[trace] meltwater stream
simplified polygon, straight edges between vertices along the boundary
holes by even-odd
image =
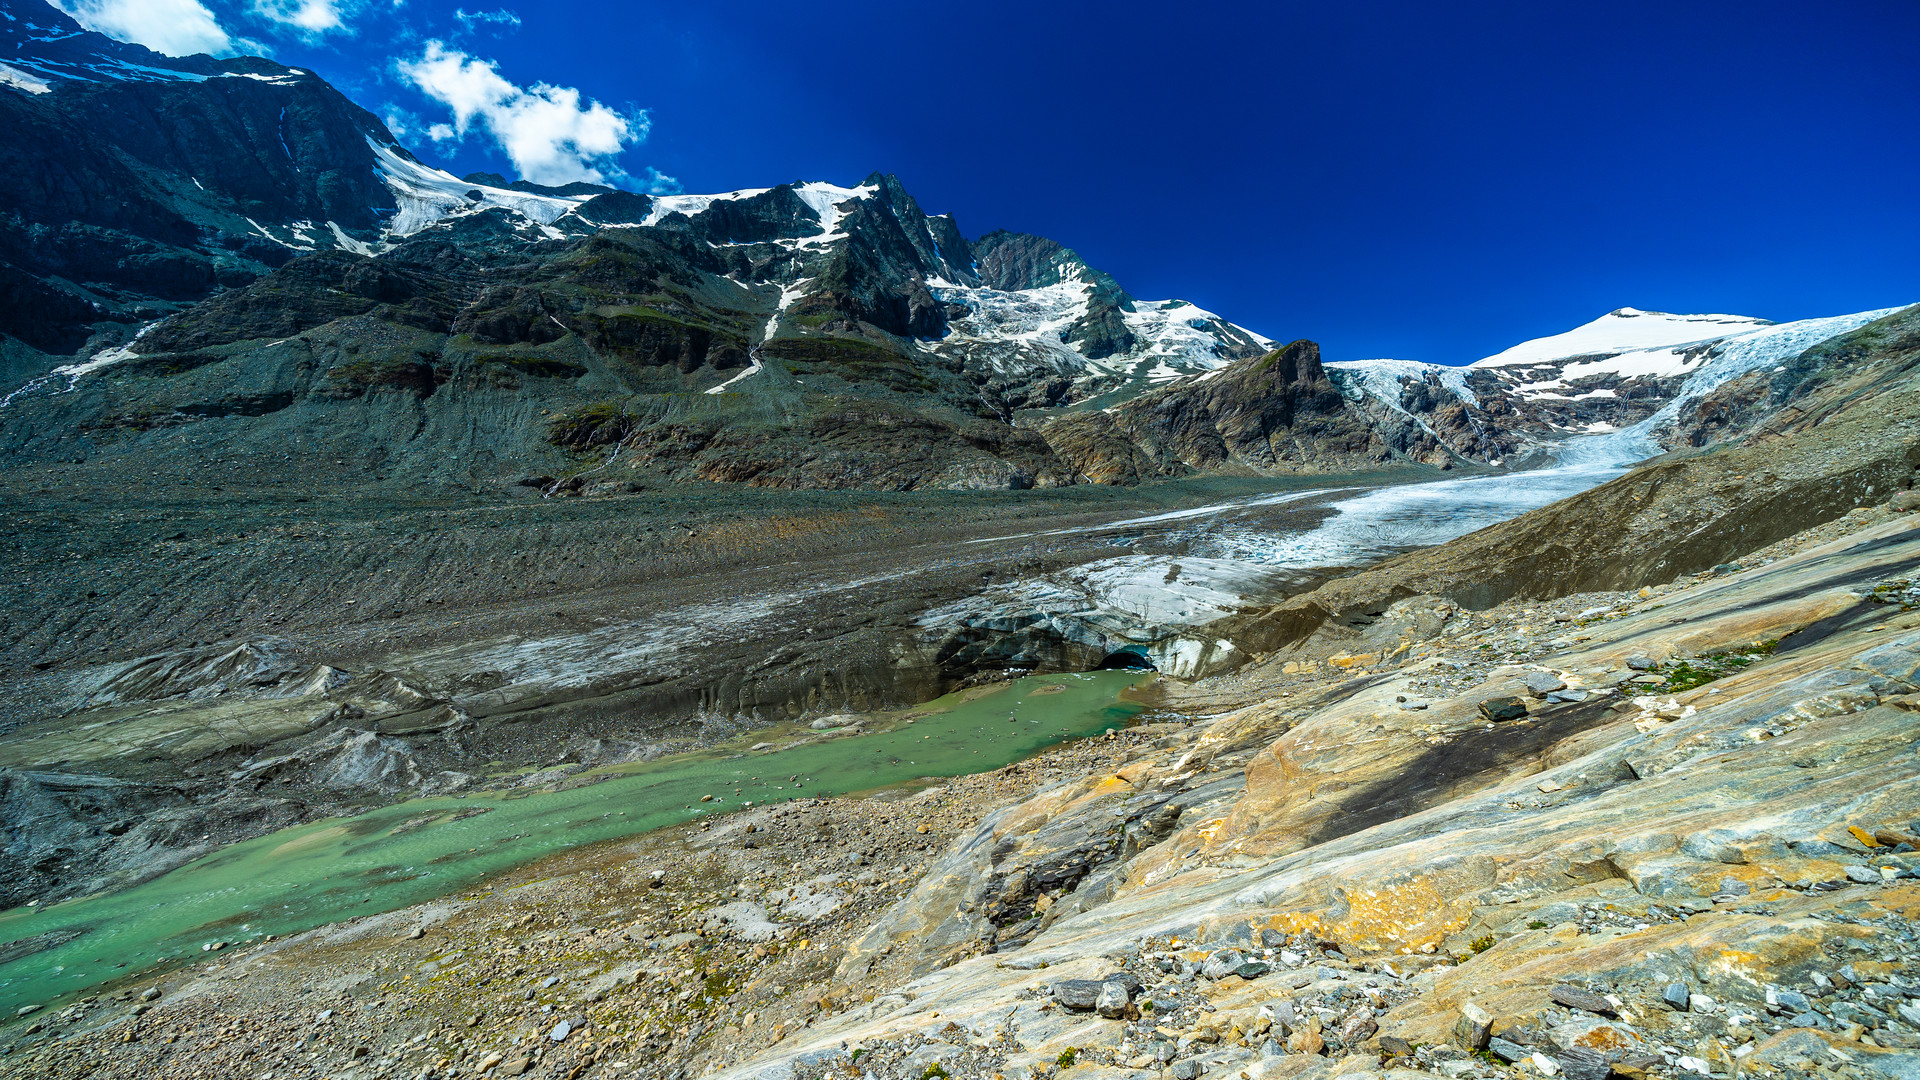
[[[383,912],[437,898],[553,852],[629,835],[740,807],[880,788],[921,778],[985,772],[1021,759],[1049,745],[1121,725],[1144,707],[1122,693],[1153,676],[1133,670],[1035,676],[926,703],[888,731],[826,738],[763,754],[723,749],[610,769],[613,778],[567,790],[415,800],[352,817],[312,823],[233,845],[137,887],[37,909],[18,908],[0,914],[0,956],[19,957],[0,964],[0,1017],[158,964],[201,955],[202,944],[298,932],[341,919]]]

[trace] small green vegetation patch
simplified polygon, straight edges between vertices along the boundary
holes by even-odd
[[[1777,645],[1777,641],[1755,642],[1749,649],[1718,652],[1678,661],[1664,667],[1660,673],[1667,679],[1665,689],[1670,692],[1680,692],[1693,689],[1732,674],[1771,654]]]
[[[332,367],[327,371],[322,392],[333,397],[356,397],[374,389],[393,389],[409,391],[421,397],[430,396],[444,379],[443,375],[419,356],[383,356],[378,358],[352,361]]]
[[[1884,581],[1874,585],[1868,594],[1868,599],[1876,603],[1899,606],[1903,610],[1909,610],[1920,606],[1920,585],[1909,579],[1902,578]]]
[[[937,1062],[930,1065],[921,1075],[921,1080],[932,1080],[949,1078],[950,1074],[944,1066]]]
[[[1077,1059],[1077,1054],[1076,1049],[1072,1047],[1068,1047],[1059,1054],[1056,1060],[1057,1065],[1061,1068],[1068,1068],[1073,1067]]]
[[[581,365],[561,360],[531,356],[496,356],[483,358],[482,363],[506,368],[523,375],[546,378],[577,378],[588,374],[588,369]]]
[[[596,446],[610,445],[619,442],[635,427],[638,419],[626,413],[623,401],[603,400],[574,408],[550,419],[547,439],[551,444],[576,450],[586,450]]]

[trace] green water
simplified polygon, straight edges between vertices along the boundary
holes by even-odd
[[[0,1017],[10,1017],[21,1005],[52,1001],[156,964],[203,957],[202,944],[293,933],[342,919],[391,910],[460,891],[493,874],[561,850],[654,829],[741,806],[880,788],[927,776],[950,776],[992,770],[1062,741],[1121,725],[1142,707],[1120,699],[1121,691],[1152,676],[1136,672],[1101,672],[1026,677],[983,694],[951,695],[912,711],[915,721],[865,735],[829,739],[770,753],[727,748],[612,769],[613,778],[571,790],[414,800],[353,817],[316,822],[230,846],[135,888],[38,909],[18,908],[0,914],[0,943],[79,932],[73,940],[0,965]],[[424,817],[433,822],[396,832],[397,827]],[[489,811],[453,820],[454,815],[483,808]]]

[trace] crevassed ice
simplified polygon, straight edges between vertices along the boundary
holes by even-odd
[[[1477,406],[1480,402],[1466,382],[1466,369],[1413,361],[1388,359],[1329,362],[1325,367],[1351,377],[1348,396],[1357,400],[1359,392],[1369,393],[1398,411],[1404,412],[1398,403],[1403,379],[1422,381],[1429,375],[1436,375],[1443,386],[1468,403]]]
[[[1653,435],[1668,428],[1686,406],[1733,379],[1792,358],[1822,342],[1854,330],[1903,309],[1897,307],[1775,325],[1733,336],[1714,344],[1674,397],[1647,419],[1604,438],[1627,444],[1638,440],[1653,446]],[[1645,447],[1624,445],[1617,453],[1628,453]],[[1657,446],[1633,461],[1660,452]]]

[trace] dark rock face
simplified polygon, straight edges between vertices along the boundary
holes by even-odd
[[[87,324],[101,318],[148,320],[219,289],[240,286],[303,249],[336,245],[328,221],[358,240],[374,238],[397,204],[375,171],[371,141],[392,147],[394,139],[381,122],[316,76],[257,58],[170,58],[84,30],[65,15],[38,0],[7,0],[8,21],[0,24],[0,57],[49,83],[48,93],[0,92],[0,123],[11,135],[0,143],[0,268],[13,302],[0,303],[0,330],[46,351],[70,353],[87,337]]]
[[[718,245],[760,243],[782,238],[817,236],[824,232],[817,213],[799,198],[791,185],[782,185],[746,199],[717,201],[696,217],[678,213],[668,215],[662,222],[663,227],[684,230],[704,241]]]
[[[1148,393],[1105,412],[1070,414],[1041,429],[1058,455],[1081,476],[1098,483],[1124,483],[1233,466],[1259,471],[1313,472],[1342,467],[1356,468],[1387,460],[1391,453],[1327,378],[1314,342],[1298,341],[1259,358],[1237,362],[1212,375]]]
[[[1120,313],[1134,310],[1134,301],[1109,274],[1091,268],[1072,250],[1043,237],[999,231],[983,237],[975,245],[982,283],[991,288],[1005,290],[1033,289],[1079,280],[1091,285],[1087,313],[1062,333],[1062,341],[1078,345],[1089,359],[1102,359],[1132,347],[1136,340]]]
[[[599,195],[580,206],[574,213],[592,225],[598,226],[628,224],[638,224],[648,219],[653,206],[653,200],[648,196],[636,193],[615,191]]]

